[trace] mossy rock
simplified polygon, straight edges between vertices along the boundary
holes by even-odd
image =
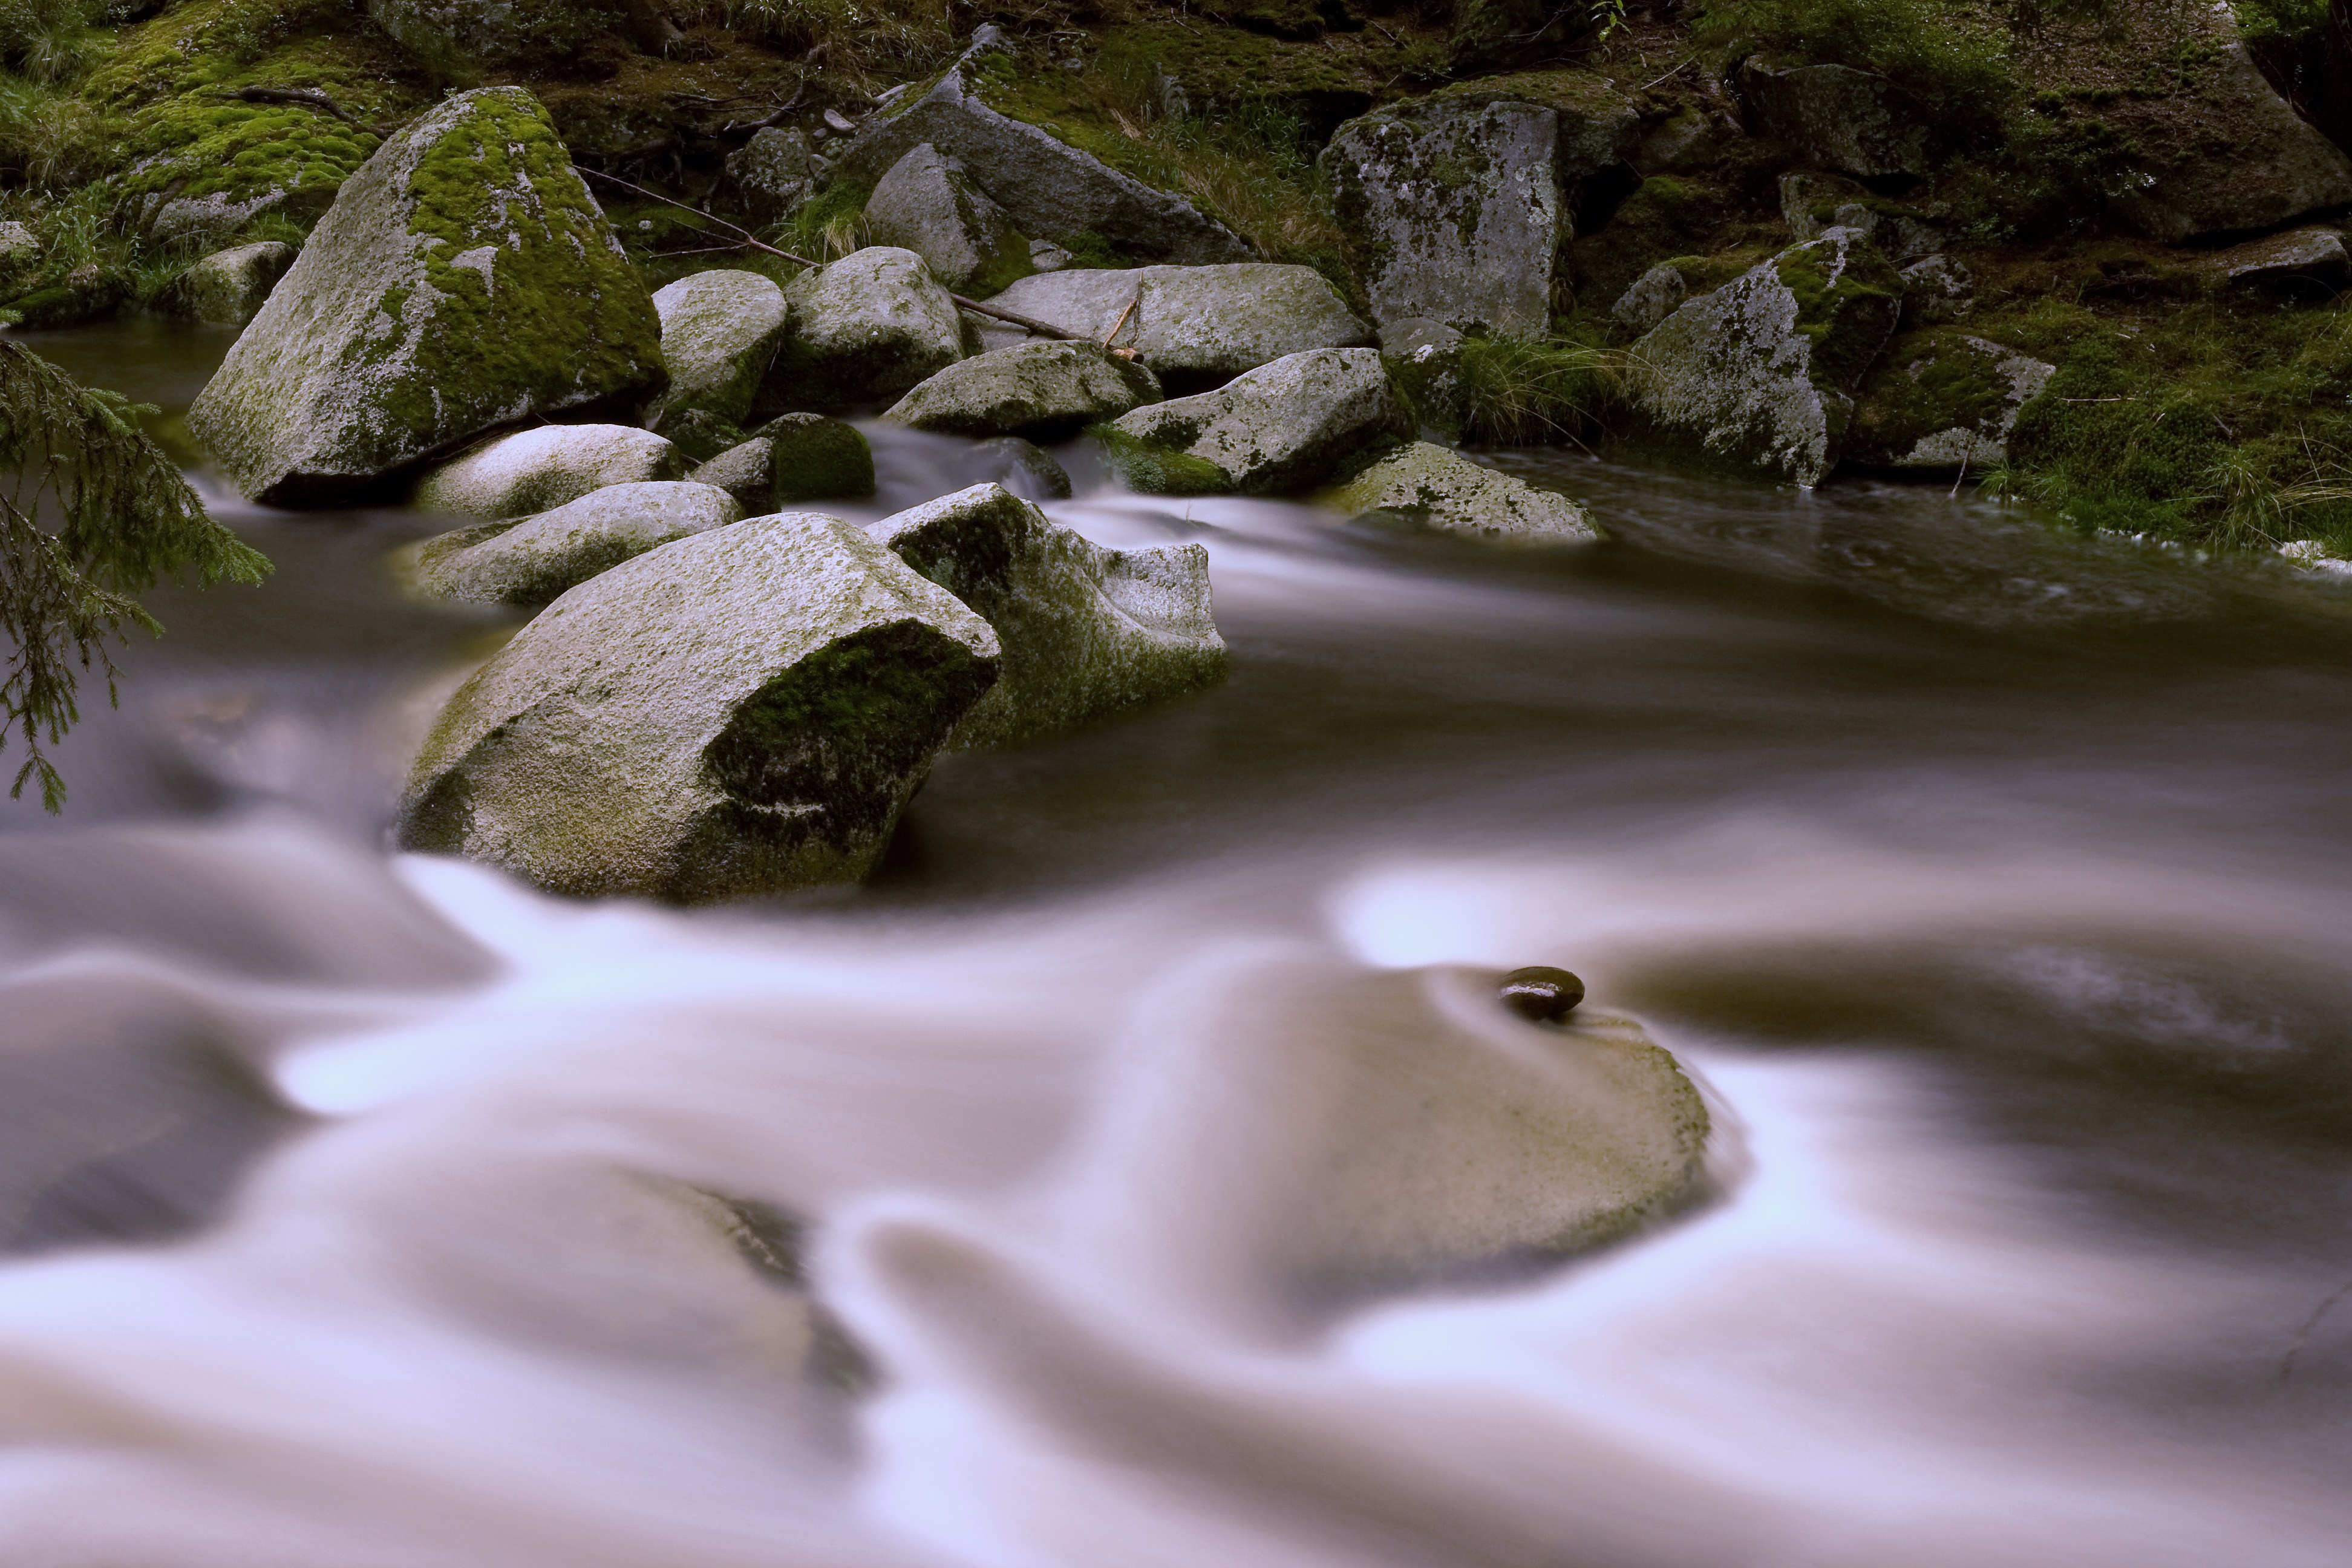
[[[1370,515],[1406,521],[1417,527],[1484,542],[1516,544],[1582,544],[1601,537],[1582,508],[1565,496],[1533,486],[1430,443],[1415,442],[1382,454],[1318,498],[1323,504],[1356,518]]]
[[[1225,494],[1233,489],[1231,478],[1215,464],[1192,455],[1154,446],[1110,424],[1093,427],[1087,433],[1097,440],[1107,466],[1125,488],[1140,494],[1179,496]]]
[[[863,498],[875,494],[877,479],[871,447],[864,434],[847,422],[810,413],[785,415],[762,426],[758,435],[772,444],[776,504],[807,500]]]
[[[1037,342],[990,352],[952,364],[919,384],[882,416],[885,420],[916,429],[974,437],[1014,435],[1039,440],[1058,440],[1162,398],[1160,384],[1150,370],[1089,342]]]
[[[467,528],[435,537],[404,552],[412,586],[423,596],[466,602],[534,607],[547,604],[579,584],[658,546],[741,520],[743,509],[730,494],[707,484],[659,480],[607,487],[536,516]]]
[[[1227,489],[1247,494],[1275,494],[1322,482],[1359,452],[1414,436],[1417,423],[1374,349],[1341,349],[1291,354],[1242,376],[1216,391],[1143,406],[1113,422],[1112,428],[1165,454],[1181,454],[1214,466]],[[1124,474],[1133,465],[1129,454],[1113,449],[1112,459]]]
[[[1988,341],[1945,329],[1905,334],[1891,344],[1882,366],[1863,384],[1844,453],[1849,461],[1869,467],[1923,471],[1986,470],[2007,464],[2009,438],[2022,407],[2047,388],[2056,367]]]

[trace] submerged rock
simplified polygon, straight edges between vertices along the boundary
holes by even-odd
[[[909,151],[893,165],[872,192],[863,216],[871,244],[902,247],[921,256],[936,279],[950,289],[984,299],[1033,270],[1029,243],[1003,209],[971,179],[961,162],[923,142]]]
[[[546,426],[501,437],[424,475],[412,495],[412,503],[424,510],[490,518],[520,517],[551,510],[606,486],[681,479],[686,458],[668,440],[638,427],[600,425]]]
[[[412,585],[424,595],[468,602],[534,606],[546,604],[583,582],[662,544],[741,520],[743,509],[727,491],[701,483],[659,481],[613,485],[536,516],[456,531],[424,542],[413,550]]]
[[[294,247],[281,242],[265,241],[215,252],[191,265],[168,285],[160,302],[171,314],[212,324],[242,326],[263,309],[272,289],[292,266],[297,255]]]
[[[750,415],[756,395],[788,330],[790,313],[782,289],[763,275],[742,270],[719,269],[693,275],[671,283],[652,296],[661,323],[661,350],[671,383],[651,415],[651,426],[667,436],[680,416],[696,412],[725,425],[738,425]]]
[[[1943,471],[1995,468],[2007,461],[2008,442],[2023,405],[2044,391],[2056,367],[1982,339],[1946,332],[1897,339],[1881,369],[1864,384],[1844,449],[1847,459],[1864,466],[1906,470]]]
[[[656,311],[539,104],[523,89],[501,87],[451,97],[390,140],[348,181],[295,263],[188,413],[189,426],[244,495],[276,504],[329,503],[487,430],[530,418],[606,405],[633,414],[664,385]]]
[[[411,773],[398,837],[404,848],[475,856],[559,893],[705,901],[860,879],[882,851],[904,804],[956,725],[995,680],[1000,645],[986,622],[856,527],[825,516],[784,513],[705,531],[640,555],[581,584],[555,601],[457,691],[437,720]]]
[[[1580,506],[1564,496],[1535,487],[1517,478],[1475,463],[1440,447],[1420,441],[1383,456],[1318,499],[1353,516],[1391,518],[1451,534],[1489,542],[1543,544],[1591,542],[1602,537]]]
[[[1626,387],[1652,435],[1715,459],[1805,485],[1818,484],[1836,465],[1853,413],[1853,394],[1895,331],[1903,300],[1900,279],[1861,235],[1841,227],[1782,252],[1719,289],[1686,302],[1633,346]]]
[[[1152,453],[1173,454],[1207,468],[1223,484],[1198,484],[1181,467],[1153,469],[1133,460],[1131,449],[1115,442],[1107,451],[1132,486],[1161,482],[1166,493],[1223,489],[1258,495],[1304,488],[1322,480],[1351,455],[1383,440],[1410,438],[1416,433],[1413,415],[1388,376],[1376,349],[1346,349],[1292,354],[1247,374],[1217,391],[1146,406],[1114,421],[1110,430]]]
[[[1375,341],[1371,328],[1350,311],[1329,281],[1308,267],[1267,263],[1237,263],[1219,266],[1065,270],[1025,279],[1007,289],[992,303],[1087,340],[1129,350],[1167,385],[1189,390],[1211,386],[1286,355],[1317,349],[1365,346]]]
[[[802,273],[785,290],[793,314],[793,326],[765,383],[761,405],[782,409],[824,409],[893,400],[964,355],[961,322],[949,294],[931,276],[922,258],[908,249],[870,246],[826,267]]]
[[[1066,438],[1092,425],[1162,399],[1159,379],[1139,363],[1121,359],[1092,342],[1035,342],[989,352],[952,364],[919,384],[881,417],[914,429],[971,437],[1014,435],[1045,441]]]
[[[981,484],[898,514],[874,526],[874,532],[914,569],[979,612],[995,629],[1003,649],[1000,680],[963,720],[954,737],[961,747],[1004,744],[1075,726],[1113,712],[1205,688],[1223,679],[1227,653],[1213,619],[1206,550],[1198,543],[1126,551],[1105,548],[1060,525],[997,484]]]

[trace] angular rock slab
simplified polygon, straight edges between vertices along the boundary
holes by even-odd
[[[1041,129],[1003,114],[982,100],[990,73],[1014,69],[1009,56],[979,43],[924,90],[910,90],[863,124],[840,151],[833,178],[873,186],[914,147],[927,143],[957,159],[1026,236],[1066,243],[1092,233],[1126,254],[1156,260],[1196,264],[1245,259],[1252,252],[1244,241],[1182,199],[1119,173]]]
[[[864,219],[869,243],[908,249],[922,257],[935,278],[949,289],[984,299],[1033,270],[1029,243],[1002,207],[971,179],[961,162],[925,143],[914,147],[886,174],[865,205]]]
[[[985,353],[950,365],[917,386],[881,417],[914,429],[977,437],[1017,436],[1042,441],[1059,440],[1163,398],[1158,377],[1139,363],[1116,357],[1095,342],[1035,342]]]
[[[840,408],[861,403],[894,401],[925,379],[964,356],[962,326],[951,299],[915,252],[890,247],[866,247],[832,264],[800,274],[786,289],[793,322],[765,381],[761,406],[797,410]]]
[[[1108,714],[1215,685],[1226,673],[1226,649],[1213,622],[1206,550],[1198,543],[1125,551],[1102,547],[1059,525],[997,484],[988,482],[950,494],[876,523],[872,531],[913,569],[954,595],[990,621],[1003,647],[1001,679],[957,728],[959,747],[1006,744],[1076,726]]]
[[[604,425],[546,426],[501,437],[424,475],[411,496],[412,504],[424,510],[496,519],[528,516],[560,507],[606,486],[681,479],[685,469],[685,457],[667,439],[637,427]]]
[[[1517,478],[1472,462],[1443,447],[1421,441],[1385,456],[1318,499],[1352,516],[1374,515],[1401,519],[1434,531],[1485,542],[1521,544],[1590,543],[1602,537],[1583,509],[1565,496],[1536,488]]]
[[[985,621],[852,524],[814,514],[781,514],[709,531],[644,553],[579,585],[554,602],[457,692],[436,721],[410,774],[398,827],[404,848],[478,857],[551,890],[579,896],[637,895],[692,903],[856,879],[870,868],[938,749],[996,678],[1000,644]]]
[[[1213,266],[1065,270],[1026,278],[1005,289],[992,303],[1088,340],[1130,350],[1167,384],[1192,391],[1212,386],[1288,354],[1318,349],[1360,347],[1374,342],[1373,329],[1352,313],[1326,278],[1305,266],[1254,262]]]
[[[2315,224],[2227,247],[2202,258],[2205,270],[2231,285],[2330,293],[2341,289],[2352,268],[2352,253],[2348,253],[2340,228]]]
[[[718,269],[680,279],[652,296],[661,326],[661,351],[670,376],[669,388],[654,408],[648,422],[658,431],[679,416],[697,411],[730,426],[747,419],[761,384],[787,331],[790,312],[782,289],[769,278],[744,270]]]
[[[1925,333],[1895,340],[1882,367],[1863,385],[1844,451],[1847,460],[1874,468],[1937,472],[1996,468],[2007,462],[2009,439],[2022,406],[2045,389],[2056,367],[1980,338],[1950,333]]]
[[[459,530],[426,540],[414,549],[409,576],[415,591],[425,596],[465,602],[529,606],[543,605],[579,584],[660,545],[741,520],[744,510],[730,493],[709,485],[677,480],[613,485],[538,516]]]
[[[541,105],[522,89],[499,88],[452,96],[386,142],[346,183],[294,264],[189,411],[189,426],[246,497],[278,505],[329,503],[495,426],[601,404],[636,409],[664,386],[657,314]]]
[[[1292,354],[1249,373],[1217,391],[1150,405],[1114,421],[1113,433],[1146,448],[1178,454],[1222,477],[1226,488],[1245,494],[1266,494],[1314,485],[1359,451],[1383,440],[1410,440],[1416,433],[1416,421],[1373,349],[1344,349]],[[1125,467],[1120,450],[1113,446],[1112,458]]]
[[[241,325],[251,321],[263,309],[272,289],[291,268],[298,255],[294,247],[281,242],[264,241],[215,252],[189,266],[166,289],[162,303],[173,315],[215,325]]]
[[[1819,484],[1836,465],[1853,413],[1853,394],[1895,331],[1901,310],[1902,282],[1867,240],[1852,229],[1833,228],[1813,240],[1790,247],[1721,288],[1688,301],[1633,346],[1625,384],[1651,435],[1720,461],[1803,485]]]

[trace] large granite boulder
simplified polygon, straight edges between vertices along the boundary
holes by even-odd
[[[1433,444],[1417,442],[1382,456],[1318,499],[1354,517],[1377,517],[1486,542],[1540,544],[1589,543],[1601,537],[1581,507],[1566,497],[1469,460]]]
[[[657,48],[676,34],[657,0],[367,0],[370,18],[404,48],[446,76],[478,79],[482,68],[556,62],[604,36],[618,34],[646,48]]]
[[[1148,259],[1192,264],[1244,259],[1251,254],[1245,242],[1181,197],[1148,186],[1031,124],[1001,112],[985,101],[992,88],[1013,81],[1017,68],[994,38],[975,37],[975,46],[925,89],[908,90],[866,121],[840,149],[833,178],[874,187],[914,147],[927,143],[959,160],[971,177],[1008,213],[1020,231],[1033,237],[1068,243],[1091,235],[1126,254]]]
[[[785,290],[794,321],[762,386],[762,410],[822,410],[893,400],[964,355],[962,327],[951,297],[931,276],[921,258],[908,249],[869,246],[827,266],[801,273]]]
[[[2116,143],[2129,149],[2133,174],[2110,199],[2118,216],[2152,239],[2175,244],[2206,237],[2269,228],[2314,211],[2352,204],[2352,159],[2297,114],[2272,88],[2239,41],[2211,48],[2189,71],[2188,87],[2156,99],[2126,94],[2097,110]]]
[[[435,723],[413,768],[402,805],[398,840],[408,849],[474,855],[551,890],[582,896],[635,895],[696,902],[859,879],[880,855],[903,805],[950,731],[995,680],[1000,644],[985,621],[856,526],[825,516],[782,514],[704,531],[628,560],[559,597],[454,695]]]
[[[546,426],[501,437],[425,473],[412,494],[412,503],[424,510],[497,519],[526,516],[556,508],[607,486],[676,479],[683,476],[686,458],[668,440],[639,427],[603,425]]]
[[[986,353],[950,365],[919,384],[881,416],[914,429],[978,437],[1011,435],[1044,441],[1066,438],[1090,426],[1161,400],[1160,384],[1150,370],[1088,342],[1036,342]]]
[[[1411,439],[1417,432],[1412,413],[1386,374],[1377,349],[1346,349],[1292,354],[1245,374],[1216,391],[1146,406],[1112,422],[1107,451],[1129,484],[1139,489],[1228,490],[1262,494],[1305,488],[1324,479],[1349,457],[1383,441]],[[1177,455],[1208,470],[1188,483],[1184,468],[1150,463],[1153,452]],[[1147,478],[1172,473],[1177,482],[1152,484]],[[1141,447],[1145,461],[1133,461],[1129,453]]]
[[[1293,353],[1370,345],[1376,340],[1371,328],[1350,311],[1328,279],[1304,265],[1238,263],[1214,266],[1065,270],[1024,279],[1004,290],[992,303],[1080,337],[1129,350],[1171,390],[1202,390]]]
[[[1000,680],[963,720],[954,738],[960,747],[1004,744],[1081,724],[1112,712],[1214,685],[1225,672],[1226,649],[1213,619],[1206,550],[1197,543],[1125,551],[1108,549],[1049,521],[1036,507],[988,482],[939,499],[874,524],[874,532],[916,571],[957,596],[989,621],[1003,646]]]
[[[159,302],[169,314],[215,325],[244,325],[258,314],[277,284],[291,268],[298,255],[293,247],[278,241],[265,241],[216,251],[192,264],[167,286]]]
[[[521,89],[499,88],[452,96],[391,138],[346,184],[296,261],[188,413],[189,426],[245,496],[276,504],[330,503],[492,428],[534,417],[606,407],[634,415],[664,386],[657,313],[540,104]]]
[[[427,597],[534,607],[548,603],[580,583],[660,545],[740,520],[744,510],[728,492],[706,484],[658,481],[614,485],[534,517],[492,522],[436,536],[406,552],[407,574],[415,590]]]
[[[1880,368],[1863,384],[1843,452],[1847,461],[1872,468],[1923,471],[1985,470],[2006,463],[2010,436],[2025,404],[2044,391],[2056,367],[1982,339],[1947,331],[1907,334],[1895,342]]]
[[[1792,65],[1750,56],[1739,70],[1736,84],[1759,126],[1811,161],[1851,175],[1867,177],[1922,173],[1930,153],[1930,121],[1925,110],[1891,81],[1876,74],[1839,64]]]
[[[749,416],[757,394],[789,325],[789,310],[782,289],[767,277],[743,270],[721,269],[696,274],[669,284],[652,297],[661,325],[661,351],[670,376],[670,386],[653,410],[648,423],[667,436],[672,422],[698,412],[722,425],[737,425]]]
[[[863,211],[866,231],[870,244],[902,247],[921,256],[937,279],[950,289],[985,299],[1034,270],[1029,243],[1002,207],[971,178],[960,161],[924,142],[898,159],[875,188]]]
[[[723,168],[743,205],[756,217],[770,223],[791,216],[805,205],[814,193],[820,175],[805,134],[797,130],[767,127],[757,132],[746,145],[729,156]]]
[[[1755,267],[1727,285],[1686,302],[1633,346],[1625,387],[1652,436],[1715,460],[1805,485],[1818,484],[1835,466],[1853,416],[1853,395],[1895,330],[1902,305],[1902,280],[1854,229],[1835,228]]]

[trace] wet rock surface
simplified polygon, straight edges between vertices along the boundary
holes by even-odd
[[[682,479],[687,459],[671,442],[651,432],[630,426],[593,425],[546,426],[501,437],[425,473],[417,483],[411,500],[421,510],[495,519],[519,517],[551,510],[606,486]]]
[[[915,429],[978,437],[1009,435],[1048,441],[1069,437],[1087,426],[1162,399],[1159,379],[1139,363],[1118,357],[1094,342],[1036,342],[990,352],[956,363],[923,382],[883,415],[884,419]]]
[[[1532,544],[1588,543],[1601,536],[1582,508],[1564,495],[1540,489],[1427,442],[1416,442],[1384,455],[1318,497],[1323,503],[1354,516],[1396,521],[1482,542]]]
[[[1416,431],[1412,413],[1388,376],[1377,349],[1347,349],[1293,354],[1244,375],[1217,391],[1147,406],[1113,422],[1111,431],[1145,448],[1172,453],[1208,468],[1226,488],[1243,493],[1276,493],[1314,485],[1355,454],[1383,440],[1409,439]],[[1123,462],[1126,453],[1115,445],[1113,461]],[[1129,466],[1130,483],[1139,477],[1138,466]]]
[[[1214,385],[1286,355],[1318,349],[1361,347],[1376,341],[1371,328],[1350,311],[1329,282],[1308,267],[1246,261],[1215,266],[1066,270],[1024,279],[991,302],[1080,338],[1129,350],[1171,390],[1191,391]]]
[[[414,590],[424,595],[457,601],[536,607],[550,602],[578,584],[662,544],[740,521],[744,508],[725,490],[702,483],[657,481],[613,485],[537,516],[481,525],[437,536],[413,548],[406,564]]]

